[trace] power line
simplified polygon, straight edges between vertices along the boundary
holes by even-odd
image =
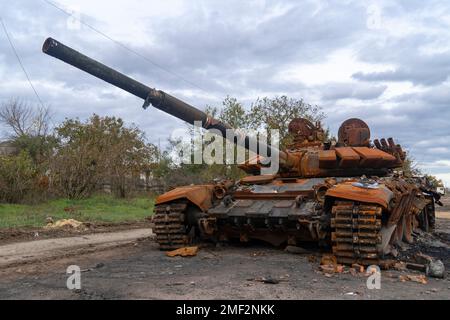
[[[59,6],[53,2],[48,0],[43,0],[43,1],[57,9],[72,18],[78,21],[87,27],[126,50],[145,60],[145,61],[162,70],[182,80],[192,86],[203,91],[207,91],[202,88],[191,81],[176,73],[154,62],[145,56],[134,50],[128,47],[123,43],[116,40],[84,21]]]
[[[45,107],[40,97],[31,80],[26,70],[18,53],[10,37],[5,24],[4,23],[2,18],[0,18],[0,21],[2,25],[5,34],[11,47],[11,48],[15,55],[27,79],[31,87],[35,94],[37,99],[43,108],[45,108]]]

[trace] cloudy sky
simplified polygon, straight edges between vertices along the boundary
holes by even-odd
[[[402,1],[212,1],[76,0],[0,0],[0,15],[42,100],[51,107],[56,123],[67,117],[87,118],[92,113],[120,116],[126,121],[138,124],[146,133],[150,142],[164,141],[173,129],[183,126],[181,122],[155,109],[141,110],[142,101],[42,53],[41,46],[46,37],[50,36],[149,85],[166,91],[200,108],[207,104],[219,106],[226,95],[234,96],[248,106],[258,97],[284,95],[304,99],[310,103],[320,105],[327,115],[324,125],[336,133],[341,122],[350,117],[360,117],[371,126],[372,138],[392,136],[407,149],[425,172],[434,174],[450,185],[450,78],[450,1],[416,0]],[[5,35],[0,28],[0,103],[16,97],[35,105],[36,99],[9,45]],[[47,2],[55,4],[104,34],[147,58],[139,57],[51,5]]]

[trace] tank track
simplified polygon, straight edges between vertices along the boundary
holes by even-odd
[[[376,264],[379,262],[378,247],[381,242],[381,228],[382,208],[377,205],[343,200],[335,202],[332,208],[332,218],[331,222],[332,232],[331,236],[333,253],[336,256],[338,263],[347,264],[351,264],[356,263],[364,265]]]
[[[154,226],[154,231],[156,235],[156,239],[159,245],[161,250],[175,250],[188,244],[188,237],[186,233],[185,216],[185,211],[187,207],[187,203],[183,202],[172,203],[159,205],[155,206],[155,214],[152,219]]]

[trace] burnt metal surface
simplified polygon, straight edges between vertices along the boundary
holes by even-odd
[[[176,188],[157,197],[156,201],[156,205],[167,203],[173,201],[183,200],[187,200],[198,207],[203,211],[208,210],[212,205],[213,192],[216,186],[212,185],[198,185],[194,186],[188,186],[180,187]]]
[[[360,119],[355,118],[351,118],[343,122],[339,129],[338,134],[338,142],[340,145],[357,146],[368,146],[370,143],[370,130],[368,126],[365,122]]]

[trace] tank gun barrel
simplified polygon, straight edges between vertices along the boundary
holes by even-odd
[[[229,125],[221,122],[208,116],[206,113],[167,93],[147,86],[105,65],[93,59],[88,57],[73,49],[52,38],[47,38],[43,45],[42,51],[47,54],[63,61],[94,76],[126,91],[144,100],[144,110],[151,104],[158,109],[191,124],[197,121],[201,122],[202,127],[208,130],[215,129],[219,131],[223,138],[227,138],[226,131],[232,129]],[[246,136],[243,139],[245,148],[259,154],[265,149],[267,156],[279,154],[281,164],[287,164],[288,155],[276,148],[262,142],[256,143],[252,137]],[[237,143],[238,139],[233,138],[233,143]],[[241,136],[236,131],[234,136]]]

